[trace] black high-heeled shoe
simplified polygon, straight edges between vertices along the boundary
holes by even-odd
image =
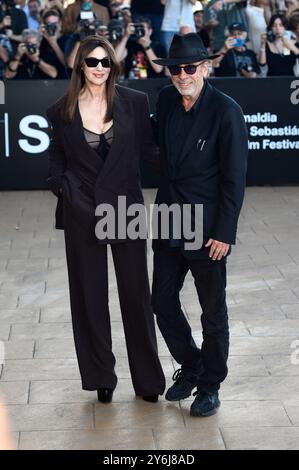
[[[104,403],[110,403],[112,400],[113,394],[113,390],[109,388],[101,388],[97,390],[98,400],[99,402]]]

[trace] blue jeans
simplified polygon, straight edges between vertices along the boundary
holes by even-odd
[[[175,34],[178,32],[174,31],[161,31],[162,37],[162,43],[164,46],[167,53],[168,53],[170,46],[171,43],[174,35]]]

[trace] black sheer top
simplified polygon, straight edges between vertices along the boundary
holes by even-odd
[[[106,159],[112,144],[113,138],[113,124],[105,133],[99,134],[93,132],[85,128],[83,128],[84,130],[84,134],[87,142],[99,155],[105,162]]]

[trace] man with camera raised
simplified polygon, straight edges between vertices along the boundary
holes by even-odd
[[[22,40],[22,31],[28,27],[27,18],[25,13],[20,8],[16,8],[16,4],[15,0],[0,0],[0,34],[5,34],[9,39],[13,48],[13,52],[14,54],[19,44]]]
[[[77,0],[73,3],[68,5],[69,6],[65,9],[63,21],[63,33],[73,33],[77,32],[78,28],[78,24],[80,20],[101,20],[103,24],[107,26],[109,22],[109,12],[107,8],[97,4],[92,0]]]
[[[229,26],[229,36],[226,40],[223,48],[219,51],[220,57],[215,60],[213,64],[216,76],[235,77],[240,77],[255,78],[261,71],[255,54],[252,50],[248,49],[245,44],[247,36],[246,27],[241,23],[234,23]]]
[[[5,71],[5,78],[10,79],[42,79],[57,78],[57,69],[52,65],[46,62],[40,54],[40,45],[42,37],[41,33],[35,30],[25,29],[23,32],[22,37],[23,41],[18,46],[14,59],[10,61]]]
[[[66,60],[65,58],[68,52],[68,48],[71,42],[69,35],[62,35],[62,26],[60,14],[55,8],[44,12],[42,19],[43,23],[40,28],[40,31],[43,37],[40,46],[40,54],[46,62],[54,66],[57,70],[57,79],[67,79],[69,76],[66,65]]]
[[[115,49],[116,51],[116,55],[119,61],[124,61],[125,71],[125,78],[153,78],[163,76],[164,67],[154,63],[153,61],[159,57],[165,57],[165,48],[159,43],[151,41],[151,36],[153,32],[150,19],[141,16],[136,23],[129,23],[126,28],[125,33],[122,39]]]

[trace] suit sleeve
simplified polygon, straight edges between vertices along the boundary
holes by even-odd
[[[154,123],[151,122],[149,105],[147,96],[142,101],[140,122],[143,122],[143,127],[141,141],[142,159],[157,169],[159,169],[159,149],[155,142],[155,138],[153,128]]]
[[[225,112],[223,116],[220,128],[219,144],[220,162],[220,188],[218,214],[217,220],[211,238],[230,244],[235,244],[238,220],[243,202],[245,190],[248,152],[248,136],[247,129],[243,114],[239,106],[231,106]]]
[[[48,154],[49,158],[48,162],[48,176],[47,181],[49,185],[52,192],[57,196],[59,196],[59,191],[61,187],[61,179],[66,167],[66,159],[62,142],[60,134],[60,128],[58,119],[50,108],[47,112],[48,119],[51,124],[50,143],[48,150]]]

